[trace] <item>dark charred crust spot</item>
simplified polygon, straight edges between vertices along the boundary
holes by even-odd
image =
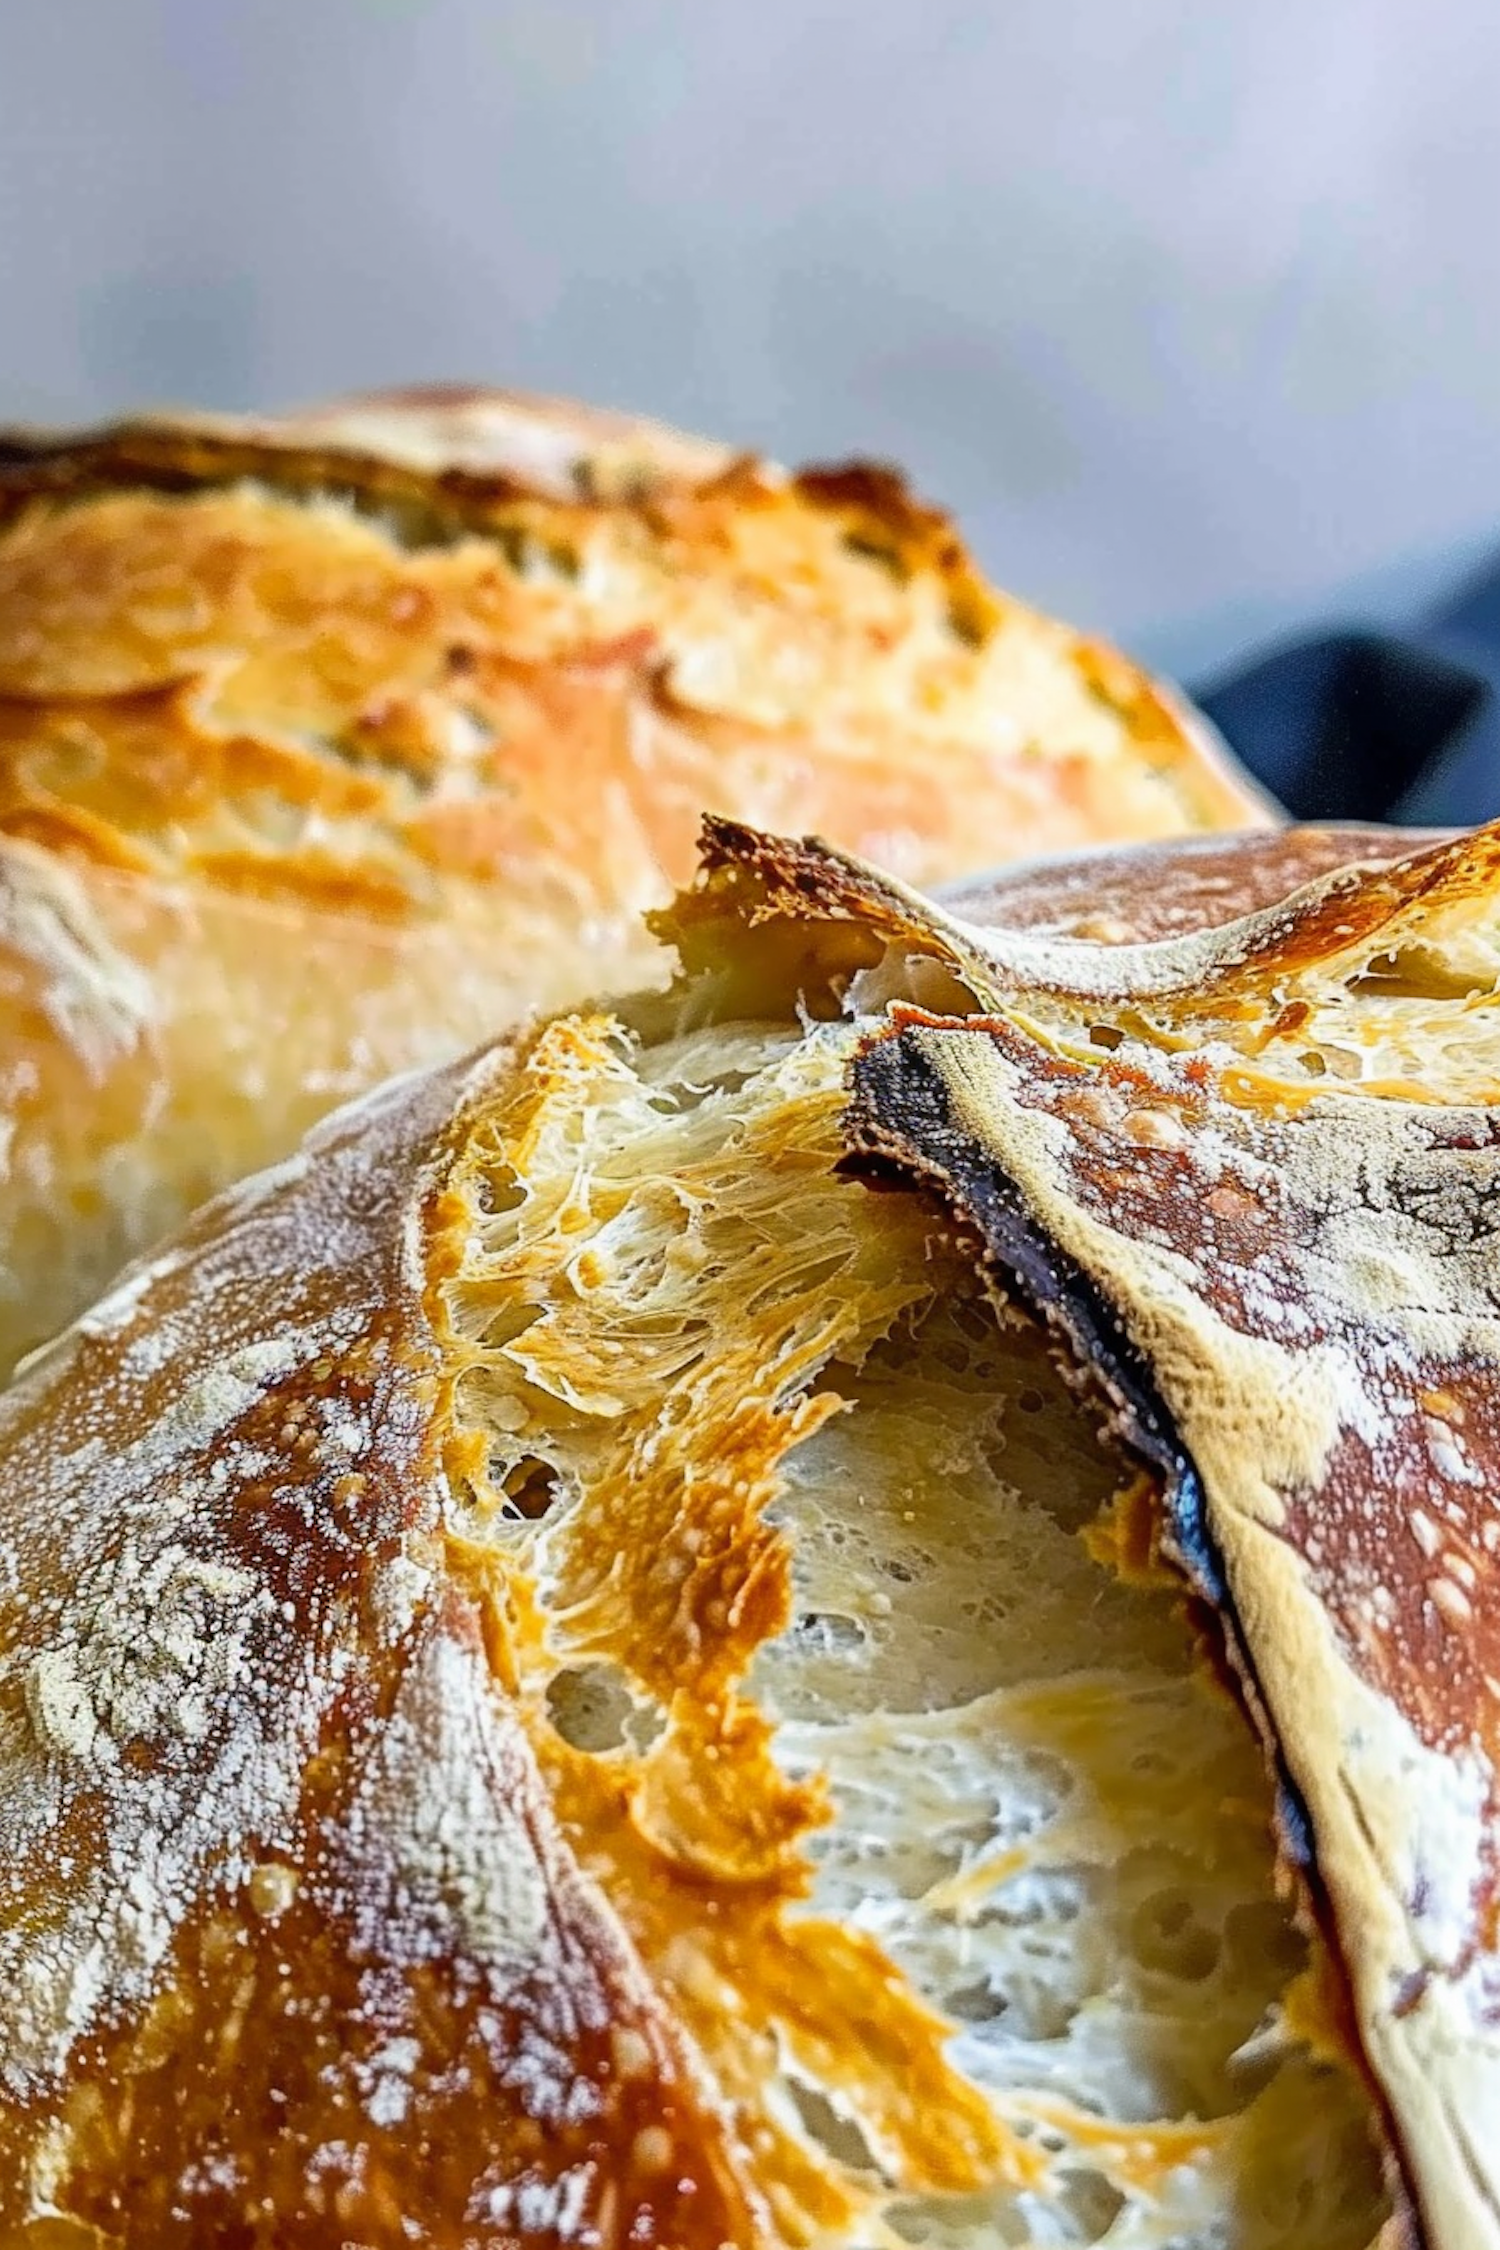
[[[1093,1283],[1039,1230],[1017,1187],[954,1119],[946,1086],[925,1055],[904,1033],[867,1040],[854,1065],[847,1134],[856,1153],[921,1168],[979,1233],[992,1259],[1034,1311],[1062,1329],[1083,1362],[1101,1378],[1126,1440],[1170,1484],[1184,1483],[1197,1493],[1197,1478],[1151,1385],[1148,1369]],[[1194,1501],[1187,1500],[1172,1524],[1185,1568],[1204,1599],[1217,1603],[1225,1592],[1222,1571],[1206,1540]]]
[[[899,548],[866,532],[855,530],[844,534],[844,545],[848,552],[885,567],[899,580],[904,580],[909,574],[908,565]]]
[[[900,471],[891,464],[856,460],[843,463],[807,466],[796,478],[797,488],[816,505],[865,517],[872,526],[879,526],[898,541],[927,543],[936,538],[954,538],[943,515],[915,500]]]

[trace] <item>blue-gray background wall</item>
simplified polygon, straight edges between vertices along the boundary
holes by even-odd
[[[1500,6],[1481,0],[922,0],[97,0],[5,0],[0,9],[0,417],[76,418],[149,398],[266,405],[404,377],[486,377],[634,406],[794,458],[862,450],[899,457],[960,515],[992,570],[1045,603],[1182,660],[1397,557],[1444,561],[1500,522]]]

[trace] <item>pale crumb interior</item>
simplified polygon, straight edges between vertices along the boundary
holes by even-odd
[[[1275,1879],[1269,1780],[1246,1717],[1200,1656],[1182,1599],[1160,1575],[1121,1573],[1097,1529],[1132,1469],[1104,1446],[1034,1323],[994,1303],[938,1212],[916,1197],[834,1176],[852,1025],[717,1024],[653,1043],[615,1033],[602,1060],[574,1059],[482,1152],[470,1252],[451,1302],[476,1351],[461,1403],[488,1445],[488,1471],[455,1500],[456,1520],[528,1588],[544,1622],[530,1691],[567,1744],[648,1785],[680,1726],[669,1699],[645,1689],[617,1636],[602,1659],[596,1607],[631,1519],[629,1483],[670,1439],[708,1475],[727,1426],[714,1371],[734,1370],[736,1399],[790,1414],[798,1397],[824,1403],[781,1457],[763,1503],[789,1547],[790,1620],[742,1652],[741,1687],[776,1724],[772,1756],[783,1775],[825,1777],[835,1818],[808,1832],[809,1894],[785,1913],[829,1917],[864,1934],[951,2027],[945,2054],[1043,2163],[1030,2181],[936,2195],[915,2187],[860,2082],[813,2063],[791,2032],[770,2026],[764,2113],[852,2199],[848,2225],[820,2233],[789,2192],[776,2207],[784,2239],[881,2250],[1108,2244],[1111,2250],[1363,2250],[1387,2216],[1367,2095],[1350,2071],[1303,2045],[1283,2005],[1310,1958]]]
[[[1384,2215],[1364,2098],[1338,2067],[1319,2066],[1284,2029],[1280,2002],[1308,1953],[1273,1885],[1269,1792],[1261,1758],[1242,1715],[1194,1660],[1187,1620],[1170,1594],[1121,1585],[1082,1540],[1119,1477],[1032,1328],[1002,1323],[963,1286],[836,1379],[854,1406],[791,1457],[781,1516],[796,1537],[797,1621],[758,1661],[755,1681],[779,1716],[786,1763],[830,1775],[841,1818],[811,1843],[819,1871],[812,1904],[864,1928],[957,2026],[952,2057],[1055,2156],[1044,2192],[898,2203],[886,2219],[897,2240],[958,2250],[985,2243],[1219,2247],[1366,2245]]]

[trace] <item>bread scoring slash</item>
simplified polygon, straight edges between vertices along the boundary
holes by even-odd
[[[550,1009],[657,973],[640,915],[689,877],[703,807],[770,826],[808,825],[922,883],[950,879],[1011,852],[1264,821],[1262,803],[1171,695],[1121,658],[987,588],[949,524],[884,471],[785,473],[658,427],[501,394],[429,392],[362,401],[287,419],[160,418],[89,433],[0,436],[0,1373],[89,1301],[116,1268],[230,1180],[287,1154],[322,1114],[398,1069],[442,1062],[528,1008]]]

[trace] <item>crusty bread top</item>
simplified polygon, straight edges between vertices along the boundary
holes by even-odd
[[[674,880],[691,865],[691,820],[706,806],[746,817],[799,818],[919,881],[946,879],[1014,852],[1260,822],[1265,804],[1170,693],[1123,659],[988,588],[945,517],[913,499],[894,472],[857,465],[792,475],[649,425],[499,394],[427,392],[356,402],[282,420],[154,417],[83,435],[0,437],[0,701],[11,698],[10,730],[61,703],[99,718],[116,784],[108,810],[56,765],[30,777],[13,754],[5,828],[131,858],[152,818],[125,799],[139,759],[107,736],[120,700],[180,690],[200,723],[231,736],[206,805],[190,807],[169,849],[177,863],[225,867],[210,821],[267,778],[247,769],[273,749],[290,803],[349,815],[350,766],[365,786],[357,812],[442,870],[473,878],[504,837],[455,841],[408,793],[479,801],[504,774],[504,684],[536,664],[625,667],[642,724],[664,733],[678,784],[633,808]],[[250,842],[263,881],[294,881],[297,857],[284,837]],[[333,849],[352,877],[389,858],[344,836]],[[617,762],[622,809],[644,791]],[[181,722],[162,706],[150,718],[170,738]]]
[[[945,886],[940,896],[948,910],[973,923],[1116,945],[1185,936],[1278,904],[1321,875],[1356,865],[1373,866],[1408,857],[1424,843],[1441,841],[1441,833],[1348,823],[1285,827],[1273,836],[1257,831],[1205,837],[1020,860],[992,873]]]
[[[216,1188],[287,1153],[317,1116],[392,1070],[442,1059],[520,1015],[664,973],[640,916],[688,877],[704,808],[769,827],[812,829],[917,881],[948,880],[1015,852],[1265,820],[1266,809],[1172,696],[1119,657],[987,589],[949,525],[886,472],[858,469],[793,477],[651,424],[498,393],[431,390],[347,402],[285,418],[155,417],[80,436],[34,433],[0,438],[0,1370],[85,1304],[118,1265]]]
[[[178,441],[191,436],[317,456],[353,456],[433,475],[464,474],[564,500],[637,496],[649,487],[701,485],[724,473],[736,458],[731,447],[678,431],[658,421],[570,401],[487,387],[433,384],[396,387],[275,414],[219,414],[201,410],[146,413],[132,419],[136,426]],[[61,440],[55,430],[15,428],[1,441],[21,457],[55,453]]]

